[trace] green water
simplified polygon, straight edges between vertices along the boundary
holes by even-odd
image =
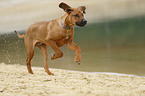
[[[51,61],[49,57],[48,62],[48,64],[50,68],[54,68],[65,69],[82,71],[91,72],[112,72],[119,73],[132,74],[136,75],[145,76],[145,18],[143,15],[142,17],[127,19],[117,20],[109,22],[90,24],[83,28],[80,28],[76,27],[75,29],[75,33],[74,42],[81,47],[82,51],[82,61],[81,65],[79,65],[75,64],[74,60],[75,52],[68,49],[64,46],[60,49],[63,50],[64,54],[63,58]],[[0,62],[4,62],[8,64],[15,64],[17,63],[25,65],[26,55],[26,50],[23,39],[21,39],[17,38],[15,34],[7,34],[3,35],[0,35]],[[34,57],[32,61],[32,66],[36,66],[43,67],[43,61],[41,53],[38,48],[35,48],[35,52]],[[49,56],[53,53],[54,53],[52,49],[48,46],[48,50]],[[23,34],[24,31],[19,32]]]

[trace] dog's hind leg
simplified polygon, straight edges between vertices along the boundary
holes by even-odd
[[[46,44],[40,43],[36,44],[36,46],[40,49],[43,56],[43,58],[44,68],[48,75],[53,75],[55,74],[51,73],[48,67],[47,61],[48,51],[47,53],[47,48]]]
[[[34,55],[34,45],[30,40],[29,43],[25,41],[25,43],[27,51],[27,57],[26,61],[27,67],[29,73],[34,74],[31,68],[31,61]]]

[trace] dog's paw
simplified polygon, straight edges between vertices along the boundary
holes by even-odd
[[[79,65],[80,65],[80,63],[76,63]]]
[[[49,72],[48,75],[55,75],[53,73]]]
[[[79,66],[81,62],[81,56],[77,55],[75,55],[75,61]]]
[[[79,62],[75,60],[76,64],[80,65],[80,62]]]
[[[51,60],[53,60],[55,56],[55,54],[51,54],[50,56]]]

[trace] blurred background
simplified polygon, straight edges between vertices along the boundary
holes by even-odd
[[[145,0],[62,0],[71,6],[75,8],[84,5],[87,7],[85,17],[89,23],[83,28],[76,27],[75,30],[74,42],[81,47],[82,51],[82,61],[81,65],[75,64],[74,60],[75,52],[68,49],[64,45],[61,49],[64,53],[63,58],[55,60],[48,59],[48,64],[50,68],[66,69],[71,70],[83,71],[88,72],[107,72],[131,74],[142,76],[145,76],[145,10]],[[14,30],[16,30],[21,34],[23,34],[29,26],[35,22],[42,21],[47,21],[58,18],[65,14],[63,10],[58,7],[59,3],[63,1],[59,0],[0,0],[0,63],[3,62],[7,64],[20,64],[25,65],[26,55],[26,50],[23,39],[19,39],[14,33]],[[35,47],[35,53],[34,57],[32,61],[32,66],[43,67],[43,61],[41,53],[39,49]],[[48,57],[53,53],[54,53],[52,49],[48,45]]]

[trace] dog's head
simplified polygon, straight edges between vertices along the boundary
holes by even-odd
[[[83,27],[87,24],[87,20],[84,19],[84,15],[86,12],[85,11],[86,7],[85,6],[81,6],[77,8],[72,8],[68,5],[62,2],[62,3],[59,4],[59,7],[63,9],[69,16],[69,20],[73,25],[77,25],[78,26]]]

